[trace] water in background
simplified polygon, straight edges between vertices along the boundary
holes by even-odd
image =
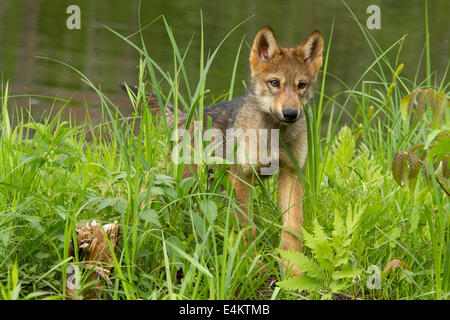
[[[136,83],[138,75],[138,55],[132,47],[102,26],[107,25],[127,37],[138,30],[138,0],[0,0],[0,72],[4,80],[9,79],[13,96],[28,95],[28,98],[15,98],[11,100],[19,107],[30,107],[34,118],[39,119],[44,110],[60,106],[63,102],[47,99],[41,96],[72,98],[68,110],[78,119],[84,118],[86,104],[95,123],[100,117],[99,99],[91,89],[80,80],[81,76],[69,68],[53,62],[36,58],[40,56],[60,60],[80,70],[104,91],[126,114],[130,109],[130,104],[117,85],[125,81],[130,84]],[[210,102],[228,92],[234,60],[240,41],[245,35],[245,41],[240,55],[234,96],[243,94],[249,75],[248,56],[255,33],[263,26],[268,24],[272,26],[281,45],[288,47],[296,46],[314,29],[319,29],[325,37],[326,45],[334,19],[334,31],[328,72],[352,87],[374,59],[366,40],[348,11],[340,1],[332,0],[249,1],[235,0],[220,1],[206,0],[149,0],[142,1],[141,16],[142,25],[146,25],[160,15],[164,15],[171,26],[181,51],[185,50],[192,38],[186,65],[190,81],[193,85],[197,83],[199,75],[200,39],[200,9],[204,18],[205,44],[206,54],[211,53],[230,30],[248,17],[253,16],[250,20],[240,27],[226,40],[216,57],[208,76],[206,101]],[[402,75],[414,79],[420,58],[424,53],[425,36],[423,0],[359,0],[347,2],[363,24],[369,16],[365,11],[370,4],[378,4],[381,9],[381,29],[369,31],[384,49],[407,33],[407,37],[398,62],[406,64]],[[432,69],[442,76],[448,63],[449,49],[448,45],[450,1],[428,0]],[[158,20],[143,32],[148,51],[153,59],[166,71],[173,71],[173,52],[162,20]],[[76,3],[81,9],[81,30],[70,30],[66,29],[67,7]],[[330,96],[344,89],[341,83],[330,76],[327,80],[326,94]],[[397,51],[393,51],[387,57],[396,59]],[[423,80],[423,67],[419,74],[418,80]],[[136,44],[140,40],[135,36],[131,38]]]

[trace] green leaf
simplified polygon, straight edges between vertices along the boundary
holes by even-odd
[[[332,248],[329,241],[327,236],[318,222],[315,218],[313,225],[314,235],[312,235],[303,228],[303,238],[306,246],[310,248],[315,258],[320,266],[329,271],[332,267],[332,262],[334,257]]]
[[[47,253],[42,252],[38,252],[35,256],[36,256],[36,258],[40,260],[48,258],[50,255]]]
[[[116,198],[119,200],[113,205],[114,210],[115,210],[121,214],[126,214],[128,203],[126,200],[120,200],[120,198]]]
[[[199,204],[200,211],[205,215],[207,219],[210,224],[213,224],[217,217],[217,207],[214,201],[210,200],[202,200]]]
[[[445,136],[441,138],[440,138],[437,144],[432,147],[427,155],[428,158],[434,162],[438,162],[442,160],[445,157],[450,155],[450,136]]]
[[[289,290],[309,290],[316,291],[324,288],[323,284],[319,281],[308,277],[303,275],[299,276],[298,276],[283,280],[284,281],[277,282],[277,285],[281,288]]]
[[[161,227],[161,224],[160,224],[158,215],[155,210],[151,209],[147,209],[140,212],[140,218],[146,222],[152,223],[158,227]]]
[[[335,261],[334,264],[334,268],[340,267],[342,265],[346,265],[349,260],[349,255],[348,250],[342,250],[339,252],[337,252],[338,257]]]
[[[17,264],[17,260],[16,260],[13,267],[11,275],[12,283],[13,286],[16,286],[18,282],[19,277],[18,276],[19,272]]]
[[[345,239],[347,234],[343,218],[337,210],[335,210],[334,215],[334,219],[333,226],[334,228],[332,232],[332,245],[335,251],[341,250],[348,243],[349,245],[349,242],[343,240]]]
[[[417,99],[417,116],[420,122],[422,122],[423,118],[424,111],[425,107],[425,100],[428,94],[427,93],[425,90],[426,89],[421,89],[419,92]]]
[[[367,205],[355,205],[353,208],[350,204],[348,207],[348,211],[346,220],[347,234],[349,236],[353,233],[357,226],[362,216],[366,209]]]
[[[160,187],[151,187],[151,195],[164,195],[164,190]]]
[[[432,106],[432,128],[434,129],[438,127],[439,122],[441,122],[444,117],[443,117],[445,110],[446,106],[448,108],[449,104],[448,99],[444,92],[438,91],[439,92],[435,92],[433,101]]]
[[[360,275],[362,271],[359,269],[345,269],[347,270],[337,271],[333,272],[332,277],[333,280],[337,280],[349,278],[352,279]]]
[[[409,230],[408,230],[410,234],[414,234],[414,233],[417,229],[418,223],[419,225],[420,215],[420,211],[416,208],[418,207],[412,207],[412,209],[409,214],[408,216],[408,220],[410,225]]]
[[[175,179],[171,177],[166,175],[159,175],[155,177],[154,183],[160,185],[172,186],[174,180]]]
[[[318,278],[324,280],[325,276],[323,269],[320,268],[319,265],[309,258],[302,253],[293,251],[287,251],[279,249],[277,251],[280,253],[281,257],[290,262],[304,273],[313,278]]]
[[[418,177],[420,168],[422,165],[422,163],[416,154],[412,153],[408,154],[409,169],[408,182],[408,187],[410,191],[410,192],[414,192],[415,186],[417,182]]]
[[[206,229],[204,220],[201,218],[197,212],[191,212],[192,217],[192,221],[195,229],[196,234],[203,240],[205,235]]]
[[[37,216],[24,216],[24,219],[27,220],[34,229],[40,232],[44,232],[44,230],[40,224],[41,218]]]
[[[308,232],[305,228],[302,228],[302,234],[305,246],[311,249],[314,249],[315,247],[315,245],[314,236]]]
[[[99,203],[96,209],[96,213],[97,213],[103,209],[107,207],[111,207],[119,200],[116,198],[105,198]]]
[[[392,166],[392,170],[393,176],[396,182],[400,185],[402,185],[402,182],[406,180],[408,176],[408,169],[407,165],[408,157],[408,153],[406,152],[399,152],[394,155]]]
[[[345,289],[346,285],[345,281],[332,281],[329,286],[329,289],[333,292],[339,292]]]
[[[332,231],[332,235],[333,239],[337,237],[342,237],[346,234],[346,230],[343,218],[342,217],[337,210],[336,212],[335,210],[334,217],[334,221],[333,226],[334,224],[334,230]]]
[[[185,192],[189,191],[192,187],[196,181],[197,180],[193,177],[187,177],[183,179],[179,184],[180,189],[184,191]]]
[[[326,233],[324,231],[322,227],[319,223],[317,219],[315,219],[313,223],[314,233],[314,238],[316,239],[314,240],[327,242],[328,241],[328,237]]]
[[[348,166],[354,156],[355,150],[355,139],[352,134],[350,128],[345,126],[340,129],[338,134],[337,139],[334,143],[332,149],[335,158],[337,163],[345,175],[349,171]]]
[[[315,250],[313,252],[316,259],[320,266],[321,266],[325,269],[331,271],[334,267],[334,262],[333,264],[334,256],[333,249],[328,241],[326,242],[322,241],[322,242],[317,243]]]
[[[411,93],[408,95],[403,97],[400,101],[399,107],[402,119],[407,121],[408,115],[409,104],[411,99],[412,93]]]
[[[401,233],[402,230],[398,227],[393,227],[389,232],[388,234],[391,241],[390,240],[390,245],[392,248],[396,246],[397,245],[395,241],[392,241],[398,239],[400,237]]]
[[[440,134],[442,134],[443,131],[439,129],[433,129],[427,136],[427,140],[426,138],[425,146],[427,149],[431,147],[430,146]]]
[[[5,246],[9,243],[10,239],[11,231],[9,230],[4,230],[0,231],[0,242]]]

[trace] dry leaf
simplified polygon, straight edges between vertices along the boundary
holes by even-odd
[[[384,272],[386,272],[392,269],[393,270],[400,266],[409,269],[407,270],[411,270],[411,269],[407,264],[402,261],[397,259],[392,259],[394,260],[389,261],[386,265],[383,271]]]
[[[96,220],[88,223],[84,226],[76,226],[78,250],[78,254],[80,265],[80,269],[90,270],[90,273],[85,283],[97,281],[82,293],[84,298],[93,299],[101,298],[103,285],[102,278],[109,285],[113,285],[109,278],[113,265],[113,256],[107,240],[108,239],[113,250],[115,249],[119,234],[119,227],[115,221],[113,224],[107,224],[102,227]],[[76,272],[80,273],[82,272],[77,270],[77,266],[70,265],[68,269],[68,275],[66,285],[71,296],[75,299],[81,299],[79,292],[79,286],[75,283],[80,280],[78,274],[78,281]],[[74,256],[74,251],[71,255]]]

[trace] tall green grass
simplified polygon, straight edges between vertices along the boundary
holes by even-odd
[[[70,257],[71,242],[76,242],[75,225],[94,219],[107,223],[117,220],[121,228],[121,237],[113,257],[112,287],[105,284],[104,298],[121,299],[285,299],[320,298],[325,292],[318,294],[280,289],[273,284],[284,277],[277,251],[281,227],[275,178],[259,181],[252,187],[251,220],[258,230],[258,237],[249,247],[244,244],[244,233],[235,220],[232,211],[238,209],[228,177],[227,166],[221,167],[210,176],[204,164],[189,178],[182,178],[183,165],[169,161],[171,131],[164,117],[156,119],[149,111],[146,91],[154,92],[164,109],[163,99],[189,114],[187,126],[196,119],[202,119],[203,110],[209,103],[205,94],[208,73],[221,46],[245,21],[230,30],[210,55],[205,54],[203,20],[200,14],[200,39],[193,37],[183,53],[180,49],[168,21],[162,16],[143,27],[139,17],[139,32],[127,37],[107,28],[140,54],[137,96],[128,91],[134,110],[130,116],[123,115],[118,107],[80,71],[62,62],[46,58],[72,69],[101,98],[102,122],[94,126],[88,115],[81,123],[61,121],[61,110],[38,121],[28,120],[19,112],[12,112],[9,82],[2,83],[0,155],[0,287],[3,299],[67,299],[67,268],[70,263],[81,265],[78,256]],[[335,214],[345,215],[355,208],[365,208],[352,235],[349,264],[364,271],[340,293],[346,298],[406,299],[448,298],[449,294],[449,201],[434,178],[429,184],[422,173],[413,193],[395,183],[391,170],[393,154],[406,149],[427,137],[427,125],[411,119],[402,120],[399,108],[401,98],[410,92],[439,82],[436,74],[431,73],[429,39],[425,45],[427,70],[424,81],[416,82],[402,77],[400,64],[387,58],[390,51],[401,50],[403,38],[383,50],[346,6],[363,33],[374,56],[373,62],[361,71],[361,76],[355,85],[330,97],[325,94],[328,64],[334,63],[329,51],[333,43],[334,21],[329,34],[322,75],[315,100],[307,110],[308,145],[309,151],[305,170],[298,170],[305,188],[305,229],[310,230],[315,219],[330,233]],[[143,30],[154,23],[163,23],[172,47],[173,69],[167,73],[152,59],[142,35]],[[367,289],[369,266],[382,268],[394,258],[409,266],[381,273],[381,289]],[[200,41],[199,76],[196,84],[189,81],[185,64],[192,41]],[[233,96],[237,65],[244,38],[238,48],[231,70],[228,100]],[[341,130],[341,117],[345,113],[351,117],[350,130]],[[436,89],[448,93],[447,71]],[[80,279],[81,291],[89,287],[85,271]],[[448,108],[444,116],[449,122]]]
[[[383,49],[358,19],[350,7],[342,1],[365,37],[375,60],[361,71],[362,75],[353,87],[332,97],[324,97],[324,87],[326,82],[329,51],[325,57],[322,81],[318,103],[308,110],[309,154],[304,178],[306,190],[305,209],[309,221],[319,218],[323,225],[331,229],[332,216],[344,211],[346,202],[353,206],[360,204],[369,204],[367,215],[380,211],[385,211],[372,226],[366,225],[366,229],[374,228],[375,234],[367,231],[364,240],[366,249],[360,247],[356,250],[375,250],[377,255],[360,252],[354,257],[359,265],[364,265],[366,270],[372,265],[378,265],[383,256],[388,257],[383,264],[395,257],[402,256],[414,266],[415,273],[405,269],[403,277],[413,284],[428,287],[428,292],[415,293],[411,291],[398,289],[395,298],[413,297],[417,298],[426,296],[445,299],[449,294],[448,276],[450,272],[448,251],[449,245],[449,198],[434,178],[430,184],[423,174],[421,182],[411,194],[407,195],[390,184],[393,156],[396,152],[409,150],[413,146],[426,140],[429,133],[429,121],[416,121],[416,116],[402,120],[399,101],[406,95],[422,88],[435,88],[448,94],[447,68],[440,80],[437,73],[431,73],[430,47],[427,10],[425,10],[425,50],[426,54],[425,69],[425,78],[421,83],[401,77],[403,66],[398,61],[405,38],[401,38],[387,49]],[[341,117],[345,111],[349,117],[354,139],[345,141],[336,140]],[[362,182],[356,189],[349,189],[346,179],[351,180],[352,171]],[[322,120],[326,111],[330,116],[329,124],[325,124],[327,134],[321,138]],[[356,165],[362,157],[375,166],[373,172],[364,166]],[[386,238],[388,246],[370,245],[371,241],[376,243],[379,236]],[[387,53],[398,49],[397,58],[394,62],[387,59]],[[450,118],[448,105],[441,123],[449,123]],[[430,120],[433,106],[427,104],[427,115]],[[334,202],[342,203],[333,212]],[[370,190],[363,184],[372,185],[375,189]],[[429,171],[434,174],[432,166],[428,164]],[[423,251],[426,246],[432,255]],[[344,99],[338,100],[339,95],[345,95]],[[370,174],[371,181],[363,174]],[[328,50],[332,44],[330,35]],[[336,196],[329,197],[332,192],[340,196]],[[345,177],[336,176],[336,171]],[[393,298],[389,294],[384,298]],[[373,197],[366,193],[374,193]],[[351,111],[346,110],[351,106]]]

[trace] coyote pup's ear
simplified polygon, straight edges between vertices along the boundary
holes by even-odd
[[[297,48],[297,55],[300,60],[301,61],[309,64],[313,64],[317,72],[322,65],[322,54],[324,43],[323,38],[321,34],[318,30],[314,30]]]
[[[256,34],[252,48],[250,56],[250,61],[252,65],[261,61],[268,61],[273,57],[281,52],[280,48],[278,44],[273,31],[270,26],[265,26]]]

